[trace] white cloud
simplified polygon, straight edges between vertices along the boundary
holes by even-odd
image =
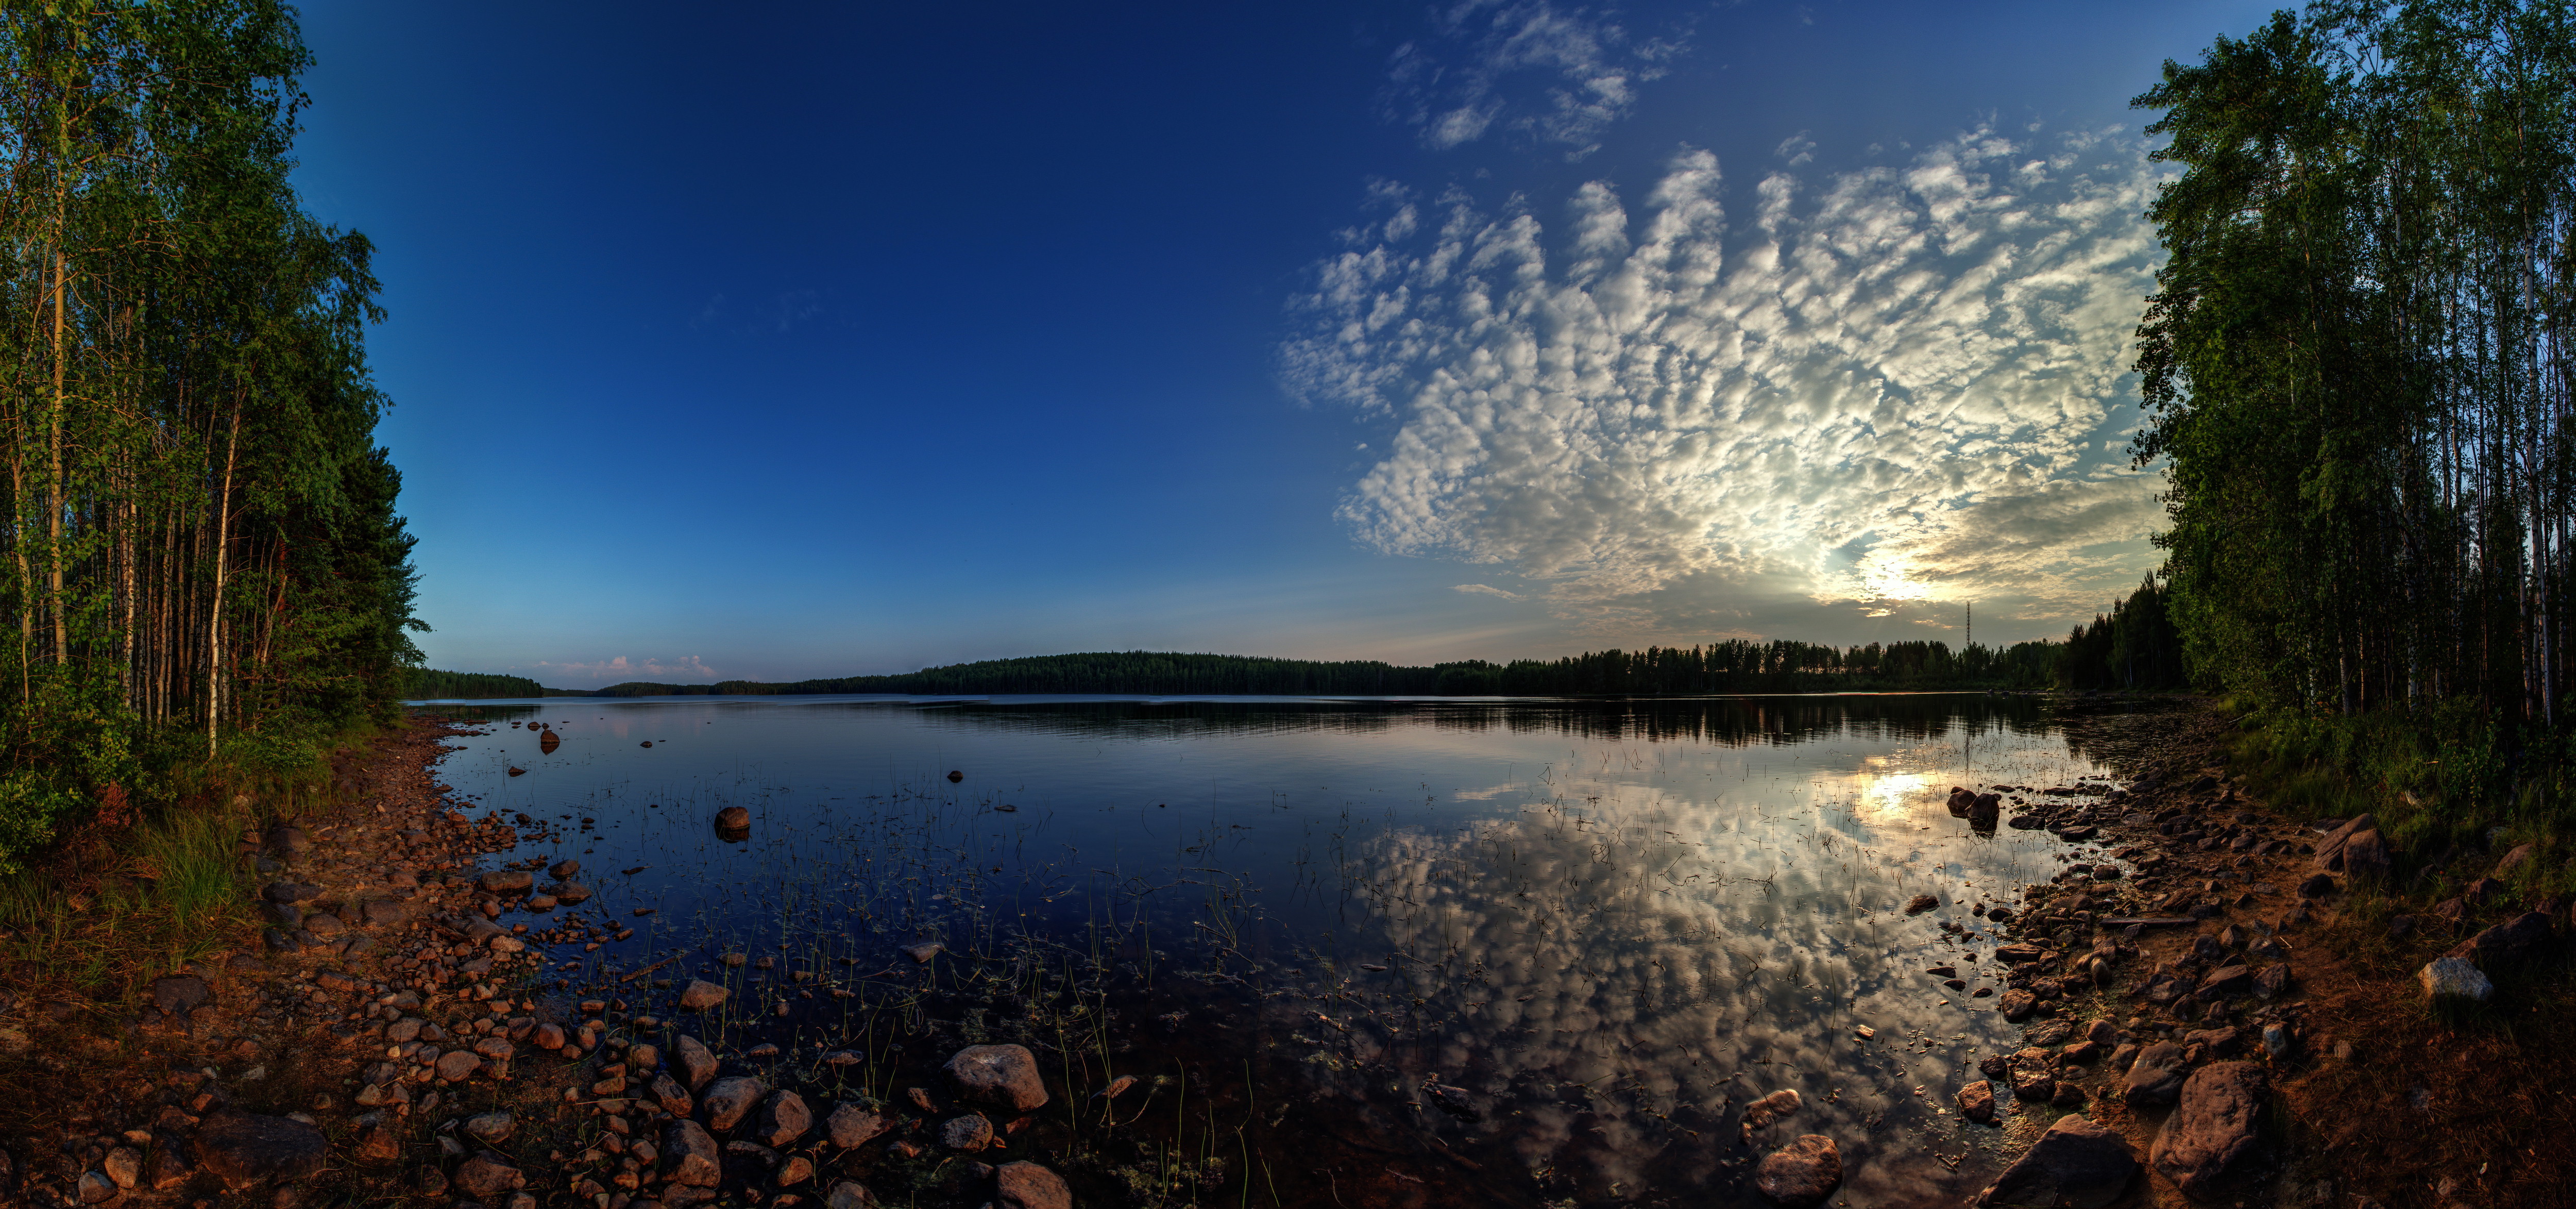
[[[2159,252],[2142,213],[2158,179],[2136,138],[2087,133],[2017,140],[1979,128],[1897,164],[1808,179],[1781,169],[1752,186],[1749,222],[1730,232],[1715,157],[1693,150],[1676,156],[1634,213],[1607,181],[1578,189],[1554,228],[1517,201],[1490,213],[1456,190],[1427,201],[1380,183],[1370,203],[1392,217],[1357,229],[1294,306],[1307,325],[1282,351],[1291,390],[1394,419],[1400,427],[1341,511],[1361,538],[1389,552],[1445,555],[1547,581],[1559,607],[1612,628],[1651,627],[1681,606],[1676,589],[1758,583],[1819,599],[1899,600],[2018,595],[2060,611],[2091,610],[2153,565],[2154,480],[2126,469],[2117,439],[2135,421],[2130,342]],[[1781,157],[1802,163],[1811,146],[1792,138]]]
[[[1512,601],[1520,601],[1526,599],[1523,595],[1483,584],[1458,584],[1452,586],[1452,590],[1460,593],[1489,595]]]
[[[1443,151],[1500,130],[1572,149],[1568,154],[1578,159],[1596,149],[1600,134],[1635,107],[1637,86],[1662,74],[1662,64],[1681,52],[1679,39],[1638,38],[1606,13],[1588,8],[1560,8],[1544,0],[1463,0],[1433,12],[1430,36],[1403,44],[1392,53],[1382,103],[1389,117],[1413,126],[1426,146]]]
[[[711,682],[721,678],[696,655],[685,656],[669,661],[647,658],[638,663],[622,655],[608,660],[590,663],[537,661],[536,666],[551,677],[584,678],[606,683],[642,677],[657,679],[686,677],[696,681]]]

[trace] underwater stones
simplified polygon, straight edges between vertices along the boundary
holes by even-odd
[[[812,1127],[812,1114],[798,1093],[782,1090],[773,1093],[763,1102],[754,1122],[753,1133],[755,1139],[773,1148],[784,1149],[803,1137]]]
[[[558,880],[564,880],[572,878],[579,872],[581,865],[577,859],[567,859],[559,862],[548,868],[548,875]]]
[[[585,884],[574,881],[564,880],[547,887],[547,894],[563,904],[572,905],[581,903],[593,896],[594,891]]]
[[[750,815],[747,808],[739,805],[724,808],[716,814],[714,824],[719,830],[730,831],[747,830],[750,824]]]
[[[748,1076],[736,1076],[715,1080],[700,1098],[700,1106],[704,1109],[707,1127],[717,1132],[729,1132],[743,1121],[768,1090],[759,1078]]]
[[[904,947],[901,951],[918,964],[927,964],[940,953],[945,951],[945,945],[934,941]]]
[[[1007,1044],[969,1046],[955,1053],[943,1067],[962,1100],[1001,1107],[1013,1113],[1026,1113],[1049,1102],[1033,1053],[1021,1045]]]
[[[693,1036],[681,1035],[676,1040],[674,1048],[686,1086],[693,1092],[702,1091],[715,1076],[718,1069],[717,1059],[705,1045]]]
[[[693,978],[683,990],[678,1002],[680,1009],[686,1011],[704,1011],[723,1004],[730,994],[724,987]]]
[[[666,1174],[671,1182],[687,1187],[713,1188],[721,1178],[721,1149],[706,1129],[693,1120],[683,1117],[673,1121],[665,1128],[660,1154]]]
[[[1937,908],[1940,904],[1938,898],[1932,895],[1927,894],[1914,896],[1903,909],[1906,915],[1914,915]]]
[[[1803,1101],[1797,1090],[1784,1088],[1756,1100],[1747,1105],[1740,1120],[1740,1128],[1746,1138],[1781,1118],[1795,1113],[1803,1107]]]
[[[1843,1169],[1837,1145],[1829,1138],[1813,1134],[1801,1136],[1786,1146],[1764,1157],[1755,1174],[1755,1188],[1765,1197],[1785,1209],[1802,1209],[1822,1203],[1839,1184]]]
[[[1002,1209],[1072,1209],[1073,1204],[1069,1187],[1057,1173],[1036,1163],[1021,1161],[1002,1165],[995,1172],[996,1204]]]
[[[826,1132],[832,1145],[843,1150],[855,1148],[885,1133],[891,1127],[882,1117],[855,1104],[842,1103],[835,1108],[825,1121]]]
[[[648,1090],[652,1098],[664,1111],[676,1116],[688,1116],[694,1111],[694,1101],[689,1092],[667,1074],[654,1076]]]

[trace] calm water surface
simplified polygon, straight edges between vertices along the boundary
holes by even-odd
[[[653,977],[721,977],[737,988],[726,1037],[779,1043],[792,1062],[855,1047],[864,1067],[816,1068],[891,1100],[956,1038],[921,1038],[922,1021],[970,1004],[966,1038],[1052,1040],[1077,1091],[1129,1073],[1148,1081],[1106,1114],[1057,1105],[1026,1142],[1145,1204],[1759,1204],[1749,1177],[1763,1150],[1801,1132],[1835,1137],[1848,1170],[1837,1204],[1953,1203],[1992,1175],[1999,1136],[1941,1110],[1978,1057],[2015,1044],[1992,1002],[1948,989],[1926,969],[1949,964],[1980,988],[1993,939],[1970,906],[2005,899],[2082,851],[2040,831],[1978,832],[1944,808],[1954,785],[2054,787],[2108,772],[2044,702],[1963,694],[1630,702],[780,698],[568,699],[436,708],[491,723],[445,760],[442,778],[460,794],[548,830],[513,856],[579,859],[599,895],[582,912],[636,927],[634,938],[590,951],[558,944],[559,975],[577,987],[667,961]],[[1747,1144],[1740,1109],[1781,1087],[1800,1091],[1805,1108]],[[751,810],[749,836],[719,835],[709,821],[731,804]],[[926,970],[893,953],[926,938],[953,950]],[[728,951],[779,956],[775,970],[717,964]],[[1924,893],[1944,906],[1914,917],[1901,908]]]

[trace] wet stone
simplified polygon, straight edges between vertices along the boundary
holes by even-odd
[[[753,1132],[756,1139],[771,1147],[783,1149],[800,1139],[812,1128],[812,1116],[804,1100],[796,1092],[783,1090],[772,1093],[762,1104],[756,1118]]]
[[[1025,1046],[1013,1045],[972,1045],[955,1053],[943,1068],[961,1098],[969,1102],[1000,1107],[1014,1114],[1030,1112],[1047,1104],[1048,1098],[1033,1054]]]
[[[1997,1114],[1996,1102],[1990,1081],[1979,1079],[1966,1084],[1957,1095],[1957,1103],[1963,1115],[1969,1120],[1982,1124],[1994,1124]]]
[[[1021,1161],[1001,1165],[994,1173],[996,1205],[1003,1209],[1072,1209],[1073,1202],[1069,1188],[1061,1177],[1051,1170],[1034,1163]]]
[[[1756,1171],[1755,1188],[1766,1198],[1785,1209],[1803,1209],[1823,1203],[1839,1184],[1843,1172],[1838,1148],[1830,1138],[1813,1134],[1800,1136],[1790,1144],[1764,1157]]]
[[[674,1048],[686,1086],[693,1092],[703,1090],[718,1072],[718,1061],[705,1045],[693,1036],[681,1035],[676,1041]]]
[[[2056,1121],[2040,1139],[1975,1199],[1974,1205],[1999,1209],[2057,1209],[2061,1204],[2079,1209],[2101,1209],[2123,1197],[2141,1167],[2131,1147],[2119,1133],[2074,1113]]]
[[[680,1009],[686,1011],[704,1011],[722,1004],[728,997],[729,993],[724,987],[693,978],[683,990],[678,1002]]]
[[[980,1114],[969,1114],[948,1120],[941,1125],[938,1134],[940,1143],[945,1149],[969,1152],[982,1150],[992,1142],[994,1134],[992,1122]]]
[[[717,1132],[729,1132],[744,1121],[768,1090],[760,1079],[748,1076],[737,1076],[715,1080],[699,1099],[708,1128]]]
[[[826,1131],[832,1145],[841,1149],[850,1149],[862,1145],[887,1131],[890,1126],[882,1117],[857,1105],[844,1103],[837,1106],[826,1119]]]
[[[688,1187],[713,1188],[721,1179],[721,1150],[711,1135],[695,1121],[682,1118],[669,1123],[664,1132],[661,1155],[666,1173],[673,1183]]]

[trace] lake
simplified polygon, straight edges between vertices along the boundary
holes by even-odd
[[[669,1017],[671,988],[698,976],[733,989],[726,1008],[684,1025],[739,1054],[765,1042],[784,1081],[897,1103],[960,1043],[1016,1039],[1039,1051],[1058,1097],[1010,1140],[1067,1171],[1085,1204],[1759,1204],[1750,1173],[1763,1152],[1802,1132],[1834,1137],[1847,1167],[1839,1204],[1955,1203],[1992,1177],[2005,1131],[1963,1125],[1949,1099],[1982,1057],[2020,1044],[1982,990],[2002,990],[1979,903],[2003,903],[2088,850],[2038,830],[1980,829],[1945,808],[1951,786],[2049,788],[2107,776],[2133,715],[2078,715],[2047,699],[1916,694],[1632,701],[997,698],[569,698],[429,707],[478,726],[441,765],[456,796],[523,822],[516,859],[578,859],[596,898],[534,918],[567,995],[605,986]],[[1743,1107],[1784,1088],[1804,1106],[1746,1143]],[[941,1175],[888,1160],[869,1175],[880,1198]],[[726,806],[748,808],[748,832],[719,832],[712,819]],[[923,965],[899,950],[930,941],[945,949]],[[1090,1098],[1120,1075],[1138,1080],[1113,1099]]]

